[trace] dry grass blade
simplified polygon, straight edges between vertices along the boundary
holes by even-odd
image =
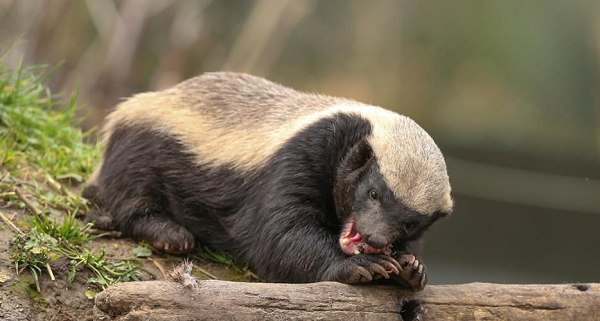
[[[88,230],[88,234],[96,236],[100,238],[102,237],[115,238],[120,238],[122,237],[122,233],[119,231],[105,231],[91,228],[91,229]]]
[[[13,229],[19,234],[21,235],[25,235],[25,233],[20,230],[17,226],[12,223],[12,221],[1,212],[0,211],[0,216],[5,223]]]
[[[193,264],[194,268],[196,268],[196,269],[210,278],[215,280],[219,280],[218,278],[209,272],[199,266],[195,264]]]
[[[152,262],[160,271],[165,279],[167,278],[167,274],[165,269],[164,268],[160,263],[149,257],[148,260]]]
[[[56,280],[50,265],[49,263],[46,263],[46,268],[50,277],[52,281],[55,281]]]
[[[77,198],[77,196],[75,195],[61,184],[50,176],[51,175],[47,175],[46,178],[49,184],[49,186],[56,190],[58,192],[60,192],[70,198]]]

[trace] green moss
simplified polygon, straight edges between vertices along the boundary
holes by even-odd
[[[47,307],[48,305],[45,299],[41,293],[37,291],[35,281],[30,274],[25,274],[17,278],[15,283],[10,287],[10,291],[15,295],[28,299],[32,307]]]

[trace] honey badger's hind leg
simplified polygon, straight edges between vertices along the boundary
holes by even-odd
[[[112,216],[108,213],[106,213],[102,208],[96,208],[98,209],[93,209],[87,214],[85,218],[85,222],[92,223],[94,227],[103,230],[114,230],[115,227],[112,221]]]
[[[135,218],[130,222],[132,230],[132,236],[137,240],[146,242],[156,249],[161,250],[168,253],[177,254],[185,253],[193,249],[195,245],[195,240],[193,235],[184,227],[167,217],[158,214],[158,216],[140,217]]]
[[[132,236],[135,240],[147,243],[158,250],[174,254],[181,254],[189,251],[194,248],[195,244],[194,236],[182,225],[176,221],[172,215],[165,197],[149,190],[145,191],[134,184],[130,186],[128,190],[122,190],[123,195],[129,195],[129,198],[122,198],[115,202],[107,211],[112,214],[112,224],[126,236]]]
[[[195,244],[194,236],[188,231],[179,219],[183,220],[185,211],[181,205],[180,192],[174,189],[173,182],[179,180],[186,168],[191,168],[186,161],[188,156],[179,152],[183,149],[175,140],[140,127],[115,126],[105,147],[105,154],[101,167],[90,184],[88,195],[98,204],[100,210],[93,213],[92,220],[96,214],[96,223],[107,224],[122,232],[123,236],[130,236],[139,241],[143,241],[162,251],[177,254],[191,250]]]
[[[161,208],[160,203],[156,201],[156,197],[139,197],[131,199],[119,199],[108,211],[102,206],[102,202],[94,201],[96,208],[92,210],[87,214],[86,221],[93,223],[96,228],[107,230],[117,229],[122,231],[125,236],[130,236],[138,241],[142,241],[149,244],[158,250],[174,254],[179,254],[187,252],[195,247],[195,241],[193,235],[184,227],[167,216],[167,212]],[[114,218],[111,213],[117,214]]]

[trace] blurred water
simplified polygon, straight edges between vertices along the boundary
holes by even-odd
[[[432,227],[425,237],[424,260],[428,268],[430,284],[460,283],[476,281],[506,283],[553,283],[576,282],[598,282],[600,278],[600,214],[562,211],[486,200],[470,197],[455,195],[456,205],[455,211],[450,218]]]

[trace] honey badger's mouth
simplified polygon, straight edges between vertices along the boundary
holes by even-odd
[[[355,221],[352,217],[349,222],[345,224],[343,228],[339,239],[339,243],[342,250],[347,255],[351,256],[362,253],[367,254],[384,254],[389,255],[391,252],[392,245],[390,244],[383,248],[379,249],[373,247],[364,242],[363,241],[361,236],[357,229],[355,223]]]

